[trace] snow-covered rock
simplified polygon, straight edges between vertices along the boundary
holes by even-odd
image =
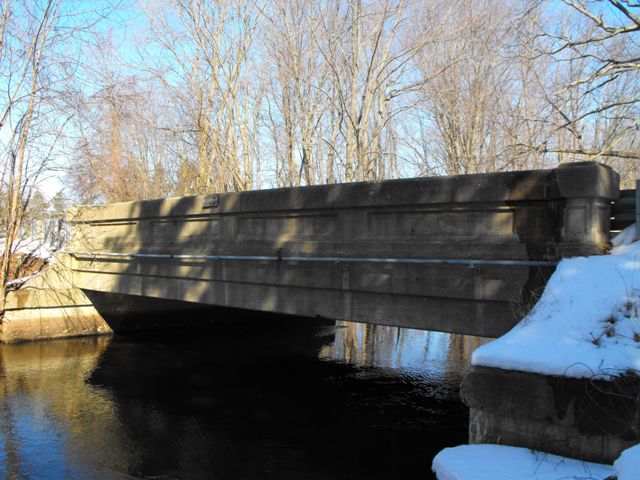
[[[464,445],[442,450],[433,460],[432,469],[439,480],[599,480],[613,478],[620,480],[640,480],[640,444],[625,450],[612,466],[582,461],[517,447],[483,444],[485,445]]]
[[[495,445],[463,445],[442,450],[433,460],[432,469],[439,480],[583,480],[587,479],[598,480],[603,480],[614,474],[613,466],[580,461],[518,447]],[[618,480],[635,480],[635,477],[623,478],[619,476]]]
[[[470,362],[474,365],[569,377],[606,379],[626,373],[640,374],[640,240],[629,244],[635,237],[635,225],[620,234],[611,254],[562,260],[549,281],[539,301],[528,315],[506,335],[477,349]]]

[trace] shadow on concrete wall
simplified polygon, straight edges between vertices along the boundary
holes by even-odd
[[[92,207],[78,207],[73,217],[75,239],[69,249],[97,255],[75,254],[75,281],[82,289],[283,313],[491,336],[503,334],[527,311],[554,268],[538,266],[432,265],[287,261],[286,257],[341,257],[461,259],[554,260],[565,254],[595,253],[606,248],[610,200],[616,194],[615,173],[596,163],[554,170],[446,177],[296,188],[165,199]],[[160,254],[214,256],[266,256],[282,260],[201,259],[101,257],[100,252],[127,254]]]

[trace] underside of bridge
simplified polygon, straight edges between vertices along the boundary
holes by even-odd
[[[305,316],[347,320],[494,337],[502,334],[517,322],[543,287],[560,257],[604,252],[608,246],[611,202],[619,196],[618,175],[605,165],[585,163],[545,170],[332,185],[173,198],[73,208],[68,218],[73,227],[73,240],[67,249],[73,285],[86,291],[126,295]]]

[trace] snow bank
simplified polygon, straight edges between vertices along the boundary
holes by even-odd
[[[627,231],[622,233],[610,255],[575,258],[562,260],[548,283],[538,303],[528,315],[506,335],[477,349],[472,355],[471,364],[552,375],[606,379],[628,372],[640,373],[640,241],[627,244],[633,237]]]
[[[52,254],[51,250],[52,250],[51,246],[43,243],[37,240],[32,240],[28,241],[19,243],[16,249],[17,253],[21,253],[43,259],[44,260],[51,258]]]
[[[611,243],[613,247],[618,247],[623,245],[627,245],[633,243],[637,238],[636,223],[626,228],[612,239]]]
[[[617,476],[617,480],[640,480],[640,444],[639,444],[624,451],[614,463],[614,468]]]
[[[496,445],[463,445],[457,447],[443,449],[433,460],[432,469],[439,480],[543,480],[596,479],[603,480],[613,474],[614,470],[611,466],[586,462],[529,450],[524,448]],[[618,480],[635,480],[635,476],[627,478],[619,476]]]

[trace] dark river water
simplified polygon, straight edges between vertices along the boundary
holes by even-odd
[[[358,479],[433,478],[430,469],[432,457],[442,448],[466,442],[468,413],[457,392],[471,352],[485,340],[439,333],[342,322],[337,324],[313,320],[264,317],[213,323],[189,332],[173,331],[0,346],[0,478],[19,479],[297,479]]]

